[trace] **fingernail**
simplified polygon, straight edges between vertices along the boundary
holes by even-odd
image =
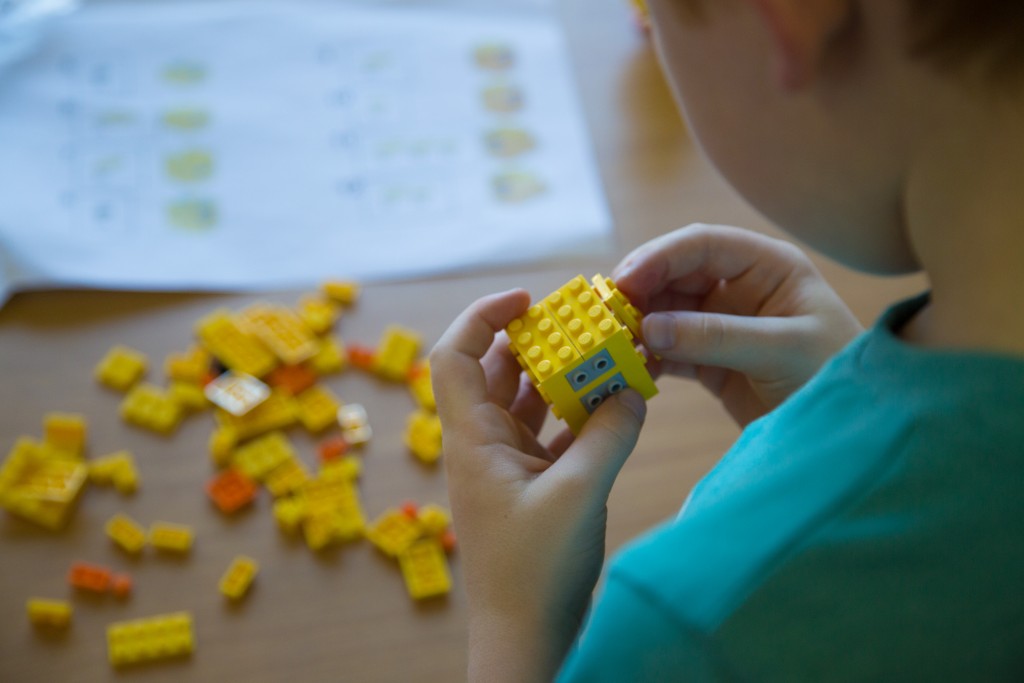
[[[646,414],[646,403],[642,396],[636,391],[632,389],[626,389],[619,394],[619,399],[639,420],[643,420]]]
[[[662,314],[650,314],[643,319],[644,344],[650,349],[655,350],[669,349],[674,346],[676,334],[674,321],[670,316]]]

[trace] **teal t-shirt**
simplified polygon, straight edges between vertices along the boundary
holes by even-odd
[[[611,562],[605,585],[558,679],[563,682],[700,681],[1024,681],[1024,358],[991,354],[926,350],[901,343],[895,332],[927,302],[923,296],[894,307],[776,410],[750,425],[723,459],[696,487],[680,516],[633,542]]]

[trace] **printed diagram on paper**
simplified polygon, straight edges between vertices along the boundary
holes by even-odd
[[[30,57],[4,73],[0,94],[0,276],[12,287],[75,285],[144,288],[252,288],[307,284],[332,275],[376,280],[605,249],[610,228],[558,29],[544,16],[473,15],[403,10],[360,10],[335,4],[149,4],[92,6],[56,25]]]

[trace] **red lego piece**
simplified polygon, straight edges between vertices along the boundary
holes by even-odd
[[[293,396],[297,395],[316,384],[319,375],[302,363],[297,365],[281,365],[271,372],[265,379],[270,386],[280,389]]]
[[[228,468],[208,483],[206,490],[213,501],[222,512],[230,514],[245,506],[253,500],[257,492],[257,484],[236,469]]]
[[[342,457],[349,450],[349,445],[342,435],[338,435],[326,439],[320,442],[318,446],[318,453],[320,460],[324,463],[336,460]]]
[[[105,593],[110,586],[111,578],[111,572],[108,568],[81,562],[76,562],[71,565],[67,579],[70,585],[78,589],[100,594]]]
[[[442,547],[446,553],[450,553],[454,551],[456,544],[456,537],[454,532],[451,529],[447,530],[441,535],[440,540]]]
[[[404,514],[413,519],[416,519],[418,515],[418,506],[415,502],[411,501],[406,501],[401,505],[401,509]]]
[[[126,598],[131,594],[133,587],[133,581],[129,574],[113,574],[111,577],[110,591],[118,598]]]
[[[364,370],[371,370],[374,362],[374,358],[376,354],[375,349],[367,346],[356,344],[349,344],[347,349],[349,360],[352,366]]]

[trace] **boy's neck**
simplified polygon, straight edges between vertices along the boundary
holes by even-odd
[[[1024,356],[1024,119],[1021,102],[997,104],[979,101],[952,105],[942,113],[930,117],[918,139],[921,146],[908,176],[904,204],[907,227],[918,257],[932,284],[932,303],[903,329],[901,336],[909,342],[927,346],[1005,352]]]

